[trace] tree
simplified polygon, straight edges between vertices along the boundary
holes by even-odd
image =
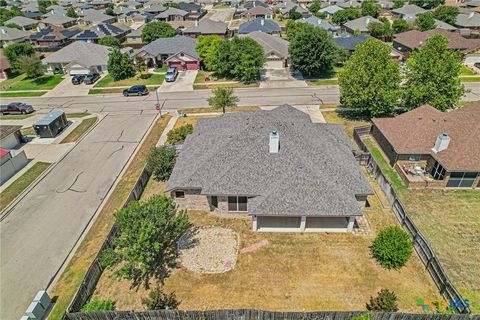
[[[219,77],[231,77],[231,71],[233,68],[234,61],[231,60],[231,57],[232,45],[231,41],[223,40],[218,43],[217,51],[216,49],[213,53],[212,61],[209,61],[209,68],[216,73]]]
[[[395,0],[393,1],[394,5],[393,9],[397,9],[402,7],[406,4],[406,0]]]
[[[387,289],[382,289],[378,292],[378,296],[374,298],[370,296],[370,303],[367,303],[366,306],[367,310],[371,311],[382,312],[394,312],[398,311],[397,298],[394,292],[391,292]]]
[[[113,241],[113,246],[105,250],[100,257],[102,265],[111,268],[115,267],[114,274],[119,277],[132,280],[132,286],[138,288],[142,283],[147,289],[152,278],[161,281],[169,274],[169,269],[176,265],[177,249],[177,242],[180,237],[189,227],[188,217],[185,211],[177,212],[175,203],[172,198],[164,195],[155,195],[144,201],[131,201],[128,206],[114,212],[115,225],[118,230],[118,234]]]
[[[113,301],[109,300],[101,300],[97,297],[93,297],[92,299],[81,308],[81,312],[85,312],[104,311],[110,311],[115,309],[115,304]]]
[[[296,8],[292,8],[289,12],[288,14],[288,18],[293,20],[297,20],[302,18],[302,14],[301,13],[296,11]]]
[[[325,19],[327,18],[327,14],[328,13],[324,12],[317,11],[315,14],[316,17],[320,19]]]
[[[177,31],[171,27],[168,23],[159,21],[151,22],[146,24],[142,31],[141,38],[143,43],[149,43],[156,40],[160,38],[166,38],[175,36],[177,33]]]
[[[0,25],[2,25],[8,20],[16,16],[21,16],[22,14],[21,10],[18,8],[14,7],[9,10],[3,7],[0,7]]]
[[[120,41],[116,38],[112,36],[107,36],[103,38],[101,38],[98,42],[98,44],[107,46],[112,47],[119,48],[120,46]]]
[[[222,109],[224,115],[227,107],[233,108],[236,107],[239,100],[240,99],[236,96],[234,94],[233,88],[227,87],[225,88],[219,87],[212,89],[213,94],[208,100],[209,105],[216,109]]]
[[[392,26],[394,33],[399,33],[408,31],[410,28],[409,24],[403,19],[395,19],[392,24]]]
[[[105,14],[112,16],[115,16],[113,9],[114,8],[109,7],[107,9],[106,7]]]
[[[19,72],[18,69],[17,59],[21,56],[30,56],[34,55],[35,52],[33,48],[30,43],[16,43],[9,45],[4,48],[4,54],[6,57],[11,67],[15,72]]]
[[[455,24],[457,17],[459,13],[459,9],[458,7],[448,6],[442,6],[444,5],[437,7],[433,13],[434,18],[442,21],[452,25]]]
[[[19,29],[17,30],[22,30],[22,27],[20,25],[13,23],[9,23],[5,25],[6,27],[10,28]]]
[[[137,74],[141,74],[146,71],[146,67],[147,67],[143,58],[137,55],[136,54],[135,59],[134,57],[135,62],[134,66]]]
[[[338,25],[341,25],[351,20],[353,20],[361,17],[361,12],[359,9],[355,8],[346,8],[348,9],[340,10],[338,11],[333,14],[332,18],[332,22],[333,22]]]
[[[67,10],[66,15],[71,18],[78,18],[78,15],[73,8],[74,7],[69,7]]]
[[[308,9],[311,13],[316,14],[320,8],[320,6],[316,3],[312,3],[308,8]]]
[[[464,87],[461,83],[459,77],[461,70],[461,53],[448,48],[448,39],[442,35],[434,35],[427,40],[421,49],[412,53],[406,64],[406,68],[405,101],[407,108],[412,109],[427,103],[442,111],[455,108],[465,91]]]
[[[175,148],[168,146],[161,146],[159,147],[153,147],[150,151],[147,157],[147,164],[146,166],[147,170],[153,174],[155,180],[160,181],[164,181],[168,180],[172,172],[175,165],[177,154]]]
[[[431,12],[427,12],[418,15],[415,21],[415,24],[420,31],[427,31],[435,28],[436,23],[434,18]]]
[[[251,38],[247,37],[243,38],[234,37],[231,41],[231,58],[233,62],[233,68],[231,71],[231,75],[235,78],[243,82],[248,83],[254,82],[259,80],[261,76],[261,71],[266,61],[263,49],[261,45]]]
[[[170,130],[167,135],[167,143],[171,144],[175,144],[175,143],[184,141],[188,135],[189,135],[193,133],[193,125],[191,124],[187,124],[174,129]]]
[[[419,6],[425,9],[430,9],[438,7],[439,5],[443,5],[445,2],[445,0],[409,0],[409,3],[412,4]]]
[[[376,21],[369,23],[367,27],[369,32],[371,36],[376,37],[381,37],[385,35],[385,28],[384,23],[380,22],[374,22]]]
[[[213,70],[215,56],[217,53],[218,47],[221,40],[219,37],[214,35],[208,36],[202,35],[198,37],[198,41],[195,48],[203,64],[207,70]]]
[[[113,48],[111,52],[109,53],[109,57],[107,67],[109,73],[115,81],[126,79],[134,76],[136,72],[134,67],[128,54],[129,53],[121,53],[118,48]]]
[[[287,37],[289,40],[293,39],[293,36],[302,28],[302,24],[294,21],[293,20],[289,20],[286,25],[286,29]]]
[[[20,73],[25,73],[27,76],[27,78],[37,78],[45,74],[45,67],[42,63],[39,57],[33,55],[30,56],[21,56],[16,59],[16,70]]]
[[[413,244],[408,234],[400,228],[396,226],[391,226],[382,229],[374,240],[371,247],[372,256],[374,257],[381,266],[387,269],[398,269],[404,266],[411,256],[413,251]]]
[[[178,305],[180,304],[177,300],[174,292],[168,294],[164,293],[158,284],[154,289],[150,291],[147,298],[142,300],[142,304],[145,306],[146,310],[154,310],[173,309],[177,309]]]
[[[387,45],[376,39],[369,39],[358,45],[355,51],[347,62],[343,71],[339,77],[340,94],[342,103],[345,107],[354,109],[360,114],[369,117],[391,115],[398,102],[400,75],[399,65],[394,61],[390,57],[391,48]]]
[[[379,16],[378,15],[380,11],[380,5],[376,3],[372,0],[367,0],[361,3],[361,15],[364,16],[371,16],[375,18]]]
[[[289,45],[289,55],[291,60],[292,68],[299,71],[304,75],[309,77],[316,76],[321,76],[332,72],[334,63],[339,54],[339,49],[334,43],[332,38],[327,31],[321,28],[315,27],[308,24],[303,24],[299,31],[294,36]]]

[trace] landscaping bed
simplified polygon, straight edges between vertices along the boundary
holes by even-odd
[[[57,85],[63,80],[63,75],[45,75],[38,78],[32,79],[27,79],[25,73],[14,78],[6,80],[0,84],[0,90],[5,91],[13,91],[44,90],[48,90],[53,89]]]
[[[118,81],[114,81],[111,75],[107,75],[102,79],[95,84],[94,88],[111,87],[127,87],[135,85],[160,85],[163,83],[165,75],[161,74],[148,74],[148,78],[142,79],[139,77],[134,77]]]
[[[90,118],[82,120],[80,124],[69,133],[61,142],[62,143],[68,143],[75,142],[91,127],[96,123],[97,119],[96,115],[95,117]]]

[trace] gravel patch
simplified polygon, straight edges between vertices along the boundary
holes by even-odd
[[[237,259],[239,242],[237,234],[233,230],[219,227],[206,227],[204,228],[193,228],[187,231],[180,239],[178,243],[179,255],[179,260],[184,267],[191,271],[198,273],[224,273],[234,268]]]

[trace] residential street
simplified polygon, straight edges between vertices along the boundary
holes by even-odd
[[[109,114],[62,160],[9,212],[3,217],[0,225],[1,231],[1,278],[0,282],[1,292],[1,319],[19,319],[38,290],[45,289],[74,246],[117,178],[154,119],[154,113],[139,115],[121,115]]]

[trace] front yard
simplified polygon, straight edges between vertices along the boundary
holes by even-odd
[[[243,88],[254,87],[258,87],[260,83],[254,82],[256,83],[244,83],[237,81],[224,78],[219,78],[215,76],[212,72],[201,70],[199,70],[195,79],[193,87],[195,90],[202,89],[211,89],[219,87]]]
[[[25,73],[15,77],[4,81],[0,83],[0,91],[18,91],[41,90],[51,90],[63,80],[63,75],[45,75],[41,77],[34,79],[27,79]]]
[[[117,87],[127,87],[135,85],[150,85],[148,86],[160,85],[163,83],[165,75],[161,74],[148,74],[147,78],[143,79],[139,77],[134,77],[118,81],[114,81],[112,77],[109,75],[106,76],[97,83],[94,88]]]

